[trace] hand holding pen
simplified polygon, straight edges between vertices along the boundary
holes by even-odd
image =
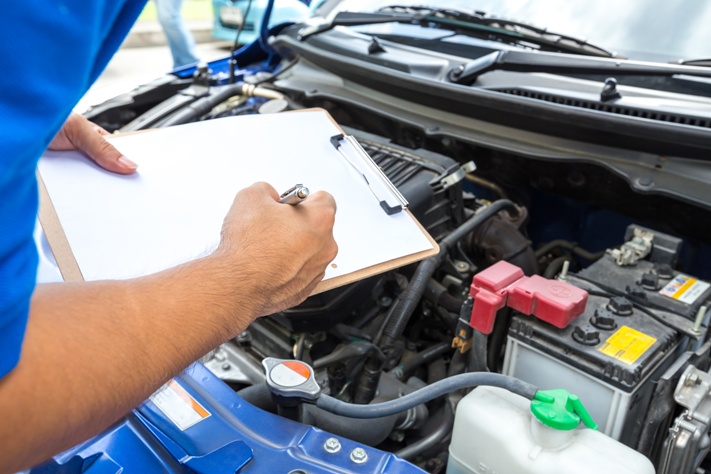
[[[297,184],[280,195],[279,203],[294,205],[297,205],[303,201],[308,197],[309,193],[309,189],[301,184]]]

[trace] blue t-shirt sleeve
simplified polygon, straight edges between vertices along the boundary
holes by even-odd
[[[147,0],[61,0],[57,1],[25,0],[5,9],[0,17],[0,63],[4,72],[0,77],[0,89],[4,92],[0,104],[0,224],[0,378],[4,377],[18,363],[36,277],[37,255],[33,240],[33,231],[38,203],[35,170],[37,161],[78,101],[102,71],[123,40]]]

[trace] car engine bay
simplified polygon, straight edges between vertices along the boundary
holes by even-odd
[[[248,51],[239,59],[244,69],[227,60],[178,72],[91,108],[85,116],[112,132],[127,132],[248,114],[282,113],[311,108],[325,108],[347,133],[353,135],[409,202],[412,213],[441,247],[439,256],[314,296],[294,308],[255,321],[247,330],[202,358],[202,364],[250,405],[359,444],[393,454],[428,472],[502,472],[451,467],[459,414],[470,388],[457,388],[395,414],[371,418],[336,415],[315,404],[285,402],[268,390],[269,358],[300,361],[311,367],[319,393],[358,407],[391,402],[460,375],[474,373],[503,374],[546,390],[564,389],[578,396],[602,433],[648,458],[660,474],[698,474],[711,469],[705,459],[711,446],[711,343],[708,339],[711,266],[708,183],[690,185],[703,162],[691,160],[701,148],[677,157],[649,146],[627,147],[621,139],[603,141],[604,130],[590,128],[588,137],[542,116],[486,119],[486,111],[460,112],[423,93],[391,93],[398,83],[341,74],[339,68],[294,47],[295,35],[286,30],[270,43],[279,56]],[[487,294],[499,295],[507,287],[508,303],[491,303],[489,329],[470,325]],[[581,293],[580,313],[566,310],[563,324],[544,306]],[[501,88],[525,73],[491,73],[482,88]],[[367,46],[395,52],[396,45],[367,36]],[[599,78],[572,78],[583,88],[603,86]],[[368,473],[360,452],[352,451],[350,460]],[[526,304],[511,302],[521,292],[534,296]],[[409,74],[432,67],[423,59]],[[521,96],[494,92],[520,102]],[[304,468],[284,472],[323,472]],[[474,439],[475,429],[464,429]]]

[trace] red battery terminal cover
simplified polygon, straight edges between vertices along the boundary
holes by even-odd
[[[493,329],[496,313],[506,306],[527,315],[532,315],[561,329],[566,327],[585,310],[588,295],[586,291],[565,282],[557,280],[551,280],[535,275],[527,278],[520,268],[505,261],[500,261],[475,276],[470,289],[470,294],[474,300],[470,322],[471,327],[485,334],[490,334]]]

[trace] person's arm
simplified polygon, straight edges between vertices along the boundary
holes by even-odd
[[[315,193],[299,206],[278,204],[278,194],[270,185],[259,183],[239,192],[224,222],[221,243],[212,255],[153,275],[131,280],[39,285],[34,294],[21,359],[17,367],[0,381],[0,472],[10,472],[29,467],[103,430],[145,399],[171,377],[216,346],[239,333],[254,319],[296,305],[307,297],[324,275],[325,268],[335,257],[337,248],[332,236],[335,208],[332,197],[325,193]]]

